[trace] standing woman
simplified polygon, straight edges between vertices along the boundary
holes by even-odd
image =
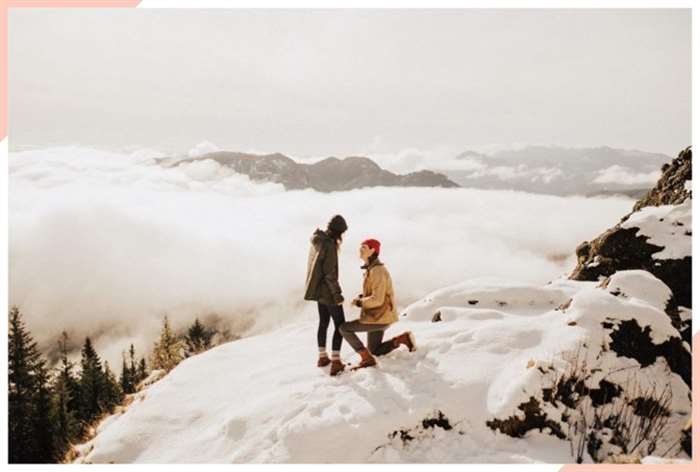
[[[380,356],[388,353],[404,344],[412,352],[416,350],[416,344],[413,334],[408,331],[387,341],[383,341],[383,336],[387,328],[398,320],[394,299],[394,291],[391,277],[385,266],[378,258],[381,246],[380,242],[375,239],[369,239],[362,242],[359,250],[359,254],[364,263],[363,293],[353,300],[352,304],[361,308],[360,319],[342,324],[340,330],[342,335],[361,357],[361,361],[354,369],[375,366],[376,362],[373,355]],[[358,337],[356,332],[367,332],[367,349],[362,343]]]
[[[331,363],[330,375],[334,376],[343,371],[344,365],[340,359],[340,351],[343,338],[339,331],[339,327],[344,323],[343,299],[342,292],[338,279],[338,253],[342,240],[342,235],[348,228],[345,219],[340,215],[335,215],[329,222],[325,231],[318,229],[314,232],[311,238],[311,246],[308,261],[306,281],[305,300],[316,301],[318,306],[319,320],[317,339],[319,352],[318,367],[324,367]],[[327,358],[326,343],[327,332],[331,317],[334,324],[331,359]]]

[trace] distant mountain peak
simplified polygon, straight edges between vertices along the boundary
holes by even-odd
[[[472,188],[513,190],[558,195],[601,195],[624,194],[639,195],[658,178],[662,165],[672,159],[665,154],[615,148],[605,145],[594,147],[568,147],[537,145],[528,145],[481,152],[470,149],[458,155],[454,161],[460,165],[445,171],[448,177],[463,186]]]
[[[218,151],[191,158],[178,161],[173,165],[181,165],[197,161],[210,159],[239,173],[249,176],[252,180],[279,183],[289,190],[311,188],[322,192],[345,191],[359,188],[383,186],[394,187],[440,187],[447,188],[460,186],[444,175],[428,170],[402,175],[393,173],[384,169],[371,159],[363,156],[350,156],[342,159],[332,156],[311,164],[297,162],[284,154],[278,153],[264,155],[224,151]]]

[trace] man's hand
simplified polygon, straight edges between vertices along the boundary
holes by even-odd
[[[361,308],[362,306],[362,302],[361,297],[358,296],[352,300],[352,305],[356,306]]]

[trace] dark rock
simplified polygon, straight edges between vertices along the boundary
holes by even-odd
[[[495,419],[487,421],[486,425],[493,430],[497,430],[504,434],[514,437],[522,438],[529,431],[536,429],[542,432],[546,429],[552,435],[560,439],[566,439],[566,435],[562,430],[560,424],[548,417],[546,412],[542,411],[539,401],[532,396],[528,401],[520,404],[517,408],[525,414],[523,418],[514,415],[503,419]]]
[[[666,416],[666,417],[670,416],[669,410],[658,402],[656,399],[649,397],[638,397],[630,400],[630,404],[633,408],[634,414],[641,417],[647,418],[651,418],[657,415]]]
[[[589,389],[586,394],[590,396],[593,406],[601,406],[610,402],[615,398],[619,397],[622,392],[622,388],[616,384],[604,379],[600,381],[597,389]]]
[[[453,429],[447,417],[443,413],[442,411],[438,410],[434,416],[426,418],[422,420],[422,427],[425,429],[439,427],[445,430],[449,430]]]
[[[544,402],[550,403],[556,407],[560,403],[569,408],[575,409],[580,399],[585,396],[591,397],[592,406],[600,406],[612,402],[614,398],[618,397],[623,390],[620,386],[604,379],[599,382],[598,388],[591,389],[586,386],[586,380],[583,376],[582,372],[558,378],[557,382],[550,388],[542,388],[542,398]]]
[[[468,304],[473,305],[475,305],[479,303],[479,300],[475,300],[476,299],[472,300],[468,300]]]
[[[681,446],[684,451],[690,457],[692,457],[692,421],[689,421],[682,431],[681,436]]]
[[[423,419],[420,424],[412,428],[401,428],[394,431],[388,435],[389,439],[394,439],[398,436],[405,447],[410,441],[413,441],[428,437],[433,437],[433,433],[430,431],[436,428],[440,428],[449,431],[453,430],[453,426],[441,410],[436,410],[430,415]],[[458,434],[464,434],[464,431],[457,431]],[[379,449],[384,446],[380,446],[376,449]]]
[[[410,434],[409,430],[408,430],[400,429],[402,430],[397,430],[393,432],[389,435],[390,440],[391,439],[392,439],[399,435],[401,442],[405,445],[409,442],[415,439],[415,437]]]
[[[651,329],[647,326],[641,328],[635,319],[630,320],[610,320],[611,323],[602,323],[603,328],[613,327],[609,335],[611,339],[610,349],[618,354],[616,355],[635,359],[643,368],[656,362],[658,357],[664,357],[671,371],[679,375],[691,389],[691,354],[685,347],[680,337],[672,337],[660,344],[654,344],[650,335]]]
[[[438,322],[442,321],[441,314],[440,310],[439,312],[438,310],[433,316],[431,320],[433,322]]]
[[[692,194],[684,188],[686,180],[692,180],[692,152],[690,146],[679,153],[678,157],[673,160],[670,164],[665,164],[662,168],[663,174],[656,186],[637,202],[633,208],[633,212],[648,206],[657,206],[681,203]]]

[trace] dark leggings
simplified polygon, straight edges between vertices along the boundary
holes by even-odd
[[[343,324],[340,329],[341,333],[355,351],[359,353],[365,348],[356,333],[359,332],[367,332],[367,348],[371,354],[379,356],[389,353],[397,347],[394,344],[393,340],[383,341],[384,332],[389,326],[389,324],[377,324],[363,323],[359,320],[355,320]]]
[[[339,328],[345,321],[343,306],[341,305],[328,305],[318,302],[319,322],[318,330],[317,334],[318,346],[324,348],[326,347],[327,330],[330,322],[330,318],[333,318],[334,328],[332,343],[332,351],[340,351],[343,338],[340,333]]]

